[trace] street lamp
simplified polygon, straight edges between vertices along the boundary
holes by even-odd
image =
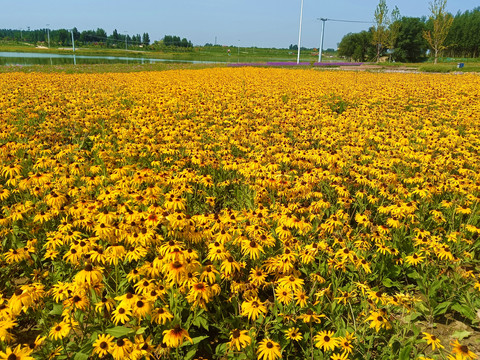
[[[300,18],[299,29],[298,46],[297,59],[297,63],[298,65],[300,61],[300,57],[301,39],[302,19],[303,17],[303,0],[301,0]]]
[[[46,24],[47,28],[47,32],[48,44],[49,49],[50,47],[50,42],[49,29],[49,25],[51,24]]]
[[[325,18],[318,19],[322,21],[322,30],[321,43],[319,53],[319,58],[318,62],[320,63],[322,60],[323,45],[324,41],[324,36],[325,22],[329,19]]]
[[[71,30],[72,44],[73,53],[74,61],[74,65],[76,65],[75,47],[74,38],[74,36],[73,29]]]

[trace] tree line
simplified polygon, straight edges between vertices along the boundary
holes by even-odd
[[[430,17],[411,17],[401,16],[397,6],[389,15],[385,0],[380,0],[374,15],[375,23],[369,30],[356,33],[350,33],[344,36],[339,44],[338,53],[342,56],[358,61],[374,60],[379,61],[381,57],[387,56],[391,61],[410,62],[416,62],[424,60],[429,56],[435,57],[435,63],[440,55],[451,57],[480,57],[480,7],[463,12],[459,12],[454,16],[445,11],[446,0],[435,0],[429,4],[431,12]]]
[[[43,29],[28,30],[6,29],[0,29],[0,40],[33,43],[47,43],[49,39],[51,45],[68,46],[72,46],[72,31],[74,41],[81,45],[98,45],[108,47],[113,47],[122,45],[126,43],[131,46],[148,46],[150,43],[150,38],[148,33],[132,35],[118,33],[116,29],[109,36],[103,28],[98,28],[95,30],[86,30],[81,32],[74,28],[71,31],[66,29],[48,29]]]

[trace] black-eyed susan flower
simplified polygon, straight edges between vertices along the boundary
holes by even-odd
[[[168,347],[175,348],[179,347],[181,345],[187,340],[191,342],[192,341],[187,331],[188,330],[182,329],[180,325],[176,325],[173,329],[165,330],[163,333],[163,340],[162,342],[166,344]]]
[[[334,332],[332,331],[320,331],[315,337],[314,335],[315,346],[322,349],[326,351],[332,350],[339,346],[340,342],[339,338],[335,337],[334,336]]]
[[[81,285],[86,284],[90,286],[93,284],[98,283],[102,281],[103,277],[102,271],[103,269],[99,267],[96,267],[90,264],[86,264],[88,265],[85,265],[84,269],[75,275],[75,281],[79,284]]]
[[[307,309],[306,312],[298,316],[298,318],[302,320],[305,323],[319,323],[321,322],[321,318],[325,317],[325,315],[316,313],[311,309]]]
[[[120,360],[129,359],[133,349],[133,344],[129,339],[125,338],[121,338],[113,342],[113,346],[110,351],[110,353],[115,360]]]
[[[0,359],[3,360],[35,360],[34,358],[29,355],[32,353],[32,350],[27,347],[23,347],[19,344],[16,348],[6,347],[6,352],[0,351]]]
[[[280,286],[275,289],[275,296],[277,300],[278,301],[282,304],[289,304],[293,299],[293,293],[289,288],[281,286]]]
[[[138,319],[142,319],[151,314],[152,308],[152,303],[146,299],[144,298],[140,298],[133,304],[132,309],[132,311],[133,315],[137,317]]]
[[[70,333],[71,329],[70,325],[67,323],[62,321],[62,322],[56,324],[52,327],[51,328],[49,333],[49,337],[55,340],[62,339],[68,335]]]
[[[348,353],[344,352],[340,353],[333,353],[331,357],[331,360],[348,360]]]
[[[479,358],[476,354],[471,351],[467,345],[461,345],[457,339],[456,339],[450,344],[452,347],[451,354],[454,354],[456,360],[471,360]]]
[[[264,315],[267,313],[267,309],[263,302],[262,302],[257,298],[259,297],[255,297],[250,300],[246,301],[243,302],[241,306],[241,311],[243,316],[247,316],[249,320],[255,321],[259,316]]]
[[[165,307],[161,307],[153,309],[152,314],[152,322],[154,322],[158,324],[163,325],[170,321],[174,318],[173,314]]]
[[[264,285],[266,281],[267,274],[261,269],[257,267],[250,269],[249,281],[253,283],[254,285],[259,286]]]
[[[93,345],[94,349],[93,350],[93,354],[98,354],[98,356],[103,357],[105,356],[112,351],[113,348],[114,338],[113,336],[106,334],[99,334]]]
[[[8,319],[5,315],[3,320],[1,316],[0,319],[0,331],[0,341],[7,343],[11,341],[13,339],[13,335],[8,331],[17,325],[17,321],[10,319]],[[3,308],[8,309],[5,304],[0,304]]]
[[[405,259],[405,261],[407,264],[415,266],[422,262],[426,258],[420,253],[414,253],[414,254],[406,256]]]
[[[424,337],[422,337],[422,339],[427,341],[427,344],[432,346],[432,350],[435,350],[435,348],[444,348],[444,347],[441,343],[440,339],[438,339],[435,335],[425,332],[423,332]]]
[[[301,290],[304,284],[304,280],[293,275],[289,275],[291,276],[285,276],[281,278],[278,280],[278,284],[293,291],[300,290]]]
[[[392,328],[390,322],[386,319],[385,314],[384,312],[380,311],[372,311],[367,319],[367,321],[371,321],[370,324],[370,328],[375,328],[376,332],[377,332],[382,328],[388,329]]]
[[[259,342],[258,348],[257,351],[257,359],[260,360],[274,360],[278,359],[282,357],[280,345],[276,342],[267,338]]]
[[[299,330],[299,328],[293,327],[292,327],[285,331],[285,337],[289,340],[300,341],[304,338]]]
[[[296,305],[301,307],[302,308],[307,306],[308,302],[308,296],[305,291],[301,290],[298,290],[294,292],[295,303]]]
[[[104,296],[103,295],[99,302],[98,301],[95,305],[95,311],[101,313],[108,313],[112,311],[115,305],[115,301],[111,298]]]
[[[122,305],[123,306],[118,306],[112,313],[112,322],[116,325],[120,324],[124,324],[129,321],[131,316],[132,316],[132,312],[131,309],[126,307]]]
[[[251,338],[249,335],[247,330],[243,330],[235,329],[231,331],[230,336],[230,341],[228,344],[231,349],[237,349],[235,350],[240,351],[243,349],[252,342]]]

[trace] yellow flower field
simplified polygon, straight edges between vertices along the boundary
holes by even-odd
[[[0,359],[262,359],[477,359],[480,321],[480,76],[472,75],[398,74],[255,68],[215,69],[133,73],[77,74],[0,73]],[[462,332],[440,333],[439,328],[456,324],[464,326]]]

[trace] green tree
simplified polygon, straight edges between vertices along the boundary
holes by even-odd
[[[403,17],[399,22],[400,24],[398,37],[396,43],[396,48],[393,57],[396,61],[407,62],[417,62],[423,59],[428,48],[428,45],[422,34],[425,29],[425,19],[413,17]]]
[[[385,46],[388,38],[388,7],[385,0],[379,0],[379,4],[378,4],[374,14],[375,25],[373,28],[372,41],[377,50],[376,55],[376,61],[379,62],[382,50]]]
[[[376,49],[372,44],[372,32],[368,31],[363,31],[359,33],[350,33],[344,36],[339,44],[338,55],[357,61],[362,62],[366,60],[371,57],[374,57]]]
[[[66,44],[71,42],[71,36],[69,31],[65,29],[62,29],[58,30],[58,43],[62,45],[66,45]]]
[[[446,49],[445,42],[453,22],[453,16],[446,12],[446,8],[447,0],[433,0],[433,2],[430,2],[430,8],[431,14],[429,19],[432,25],[432,29],[423,32],[423,35],[429,44],[434,54],[434,63],[437,64],[439,54],[442,50]]]
[[[457,57],[478,57],[480,54],[480,37],[477,35],[480,34],[480,6],[471,11],[465,11],[464,13],[458,12],[454,18],[453,22],[447,37],[446,41],[449,56]]]
[[[391,14],[390,23],[387,36],[386,45],[390,50],[394,50],[396,46],[397,39],[399,34],[401,23],[401,17],[400,12],[397,6],[395,6],[395,7]]]
[[[150,38],[148,33],[143,33],[142,40],[143,45],[148,46],[150,43]]]

